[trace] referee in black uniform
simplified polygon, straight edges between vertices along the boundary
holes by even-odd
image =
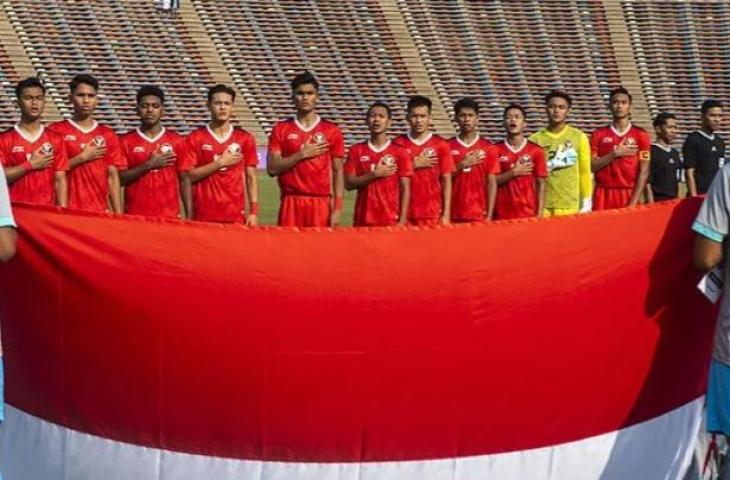
[[[718,170],[725,164],[725,142],[717,132],[721,125],[723,112],[721,103],[716,100],[705,100],[701,107],[701,129],[688,135],[682,147],[682,154],[686,171],[687,186],[689,196],[706,193]]]
[[[672,113],[662,112],[655,117],[653,124],[655,131],[656,139],[651,148],[650,172],[647,187],[647,198],[649,202],[670,200],[678,197],[678,188],[681,178],[681,160],[679,152],[671,146],[677,136],[677,123],[676,118]]]

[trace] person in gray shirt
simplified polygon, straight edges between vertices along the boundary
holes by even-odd
[[[16,244],[16,233],[15,228],[16,226],[12,212],[7,184],[3,169],[0,167],[0,261],[8,261],[15,254]]]

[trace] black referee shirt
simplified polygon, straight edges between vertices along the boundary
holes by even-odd
[[[684,169],[695,168],[695,179],[698,193],[706,193],[715,175],[724,163],[725,149],[725,144],[723,139],[717,134],[709,135],[701,131],[695,131],[688,135],[682,147],[682,156],[684,160]]]
[[[679,152],[673,148],[666,149],[658,144],[652,144],[651,149],[651,155],[649,181],[655,200],[664,200],[677,197],[682,165]]]

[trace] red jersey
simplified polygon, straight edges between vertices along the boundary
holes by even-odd
[[[526,140],[520,148],[514,149],[505,141],[495,144],[490,150],[488,154],[492,159],[498,163],[500,173],[509,172],[517,162],[533,164],[532,174],[513,178],[498,188],[495,209],[495,219],[507,219],[533,217],[538,214],[538,198],[536,186],[536,179],[540,177],[544,178],[548,176],[547,166],[543,147]]]
[[[321,155],[300,161],[291,169],[278,176],[278,181],[282,195],[328,196],[332,194],[331,180],[332,170],[332,163],[334,158],[344,158],[345,154],[344,139],[338,126],[331,122],[319,119],[311,126],[305,129],[295,117],[275,123],[270,136],[268,148],[269,155],[278,153],[283,157],[288,157],[301,150],[302,146],[312,140],[319,142],[324,141],[329,144],[329,151]]]
[[[222,138],[217,137],[207,125],[192,131],[186,138],[186,153],[188,157],[184,168],[195,168],[212,162],[227,151],[241,153],[243,158],[240,162],[232,166],[222,168],[208,177],[193,185],[194,216],[196,220],[220,222],[242,223],[243,219],[243,211],[245,202],[244,189],[245,167],[257,167],[258,161],[255,140],[251,134],[238,127],[232,127],[228,135]]]
[[[88,144],[106,145],[106,153],[104,157],[84,163],[72,169],[68,174],[69,207],[102,212],[108,210],[109,185],[108,180],[108,167],[113,166],[121,170],[126,169],[126,160],[121,152],[117,135],[110,127],[95,123],[91,129],[85,130],[70,119],[49,124],[49,129],[63,138],[65,149],[69,159],[76,157]]]
[[[466,155],[473,151],[480,151],[483,156],[483,161],[476,165],[462,169],[457,169],[453,177],[451,212],[451,220],[472,221],[483,220],[487,212],[487,178],[489,174],[499,174],[499,166],[494,157],[487,156],[487,152],[492,145],[488,140],[478,137],[469,145],[465,144],[460,138],[454,137],[449,142],[455,166],[462,162]]]
[[[154,138],[148,137],[137,128],[120,136],[120,146],[130,168],[144,164],[158,148],[163,152],[174,151],[176,155],[176,160],[174,164],[158,169],[151,170],[145,173],[135,181],[125,187],[125,213],[166,218],[175,218],[179,216],[179,189],[178,172],[188,171],[191,167],[186,163],[188,159],[185,153],[185,140],[183,136],[171,130],[164,129]]]
[[[415,169],[411,181],[411,195],[408,216],[409,220],[424,220],[437,219],[442,215],[443,205],[441,177],[453,173],[455,169],[450,147],[448,142],[439,136],[430,134],[423,140],[417,143],[412,140],[408,133],[395,138],[394,143],[407,151],[412,160],[424,151],[431,150],[438,160],[434,167]]]
[[[0,161],[3,167],[18,166],[29,160],[33,152],[39,149],[53,154],[53,164],[41,170],[28,171],[9,186],[10,201],[20,201],[41,204],[56,205],[55,184],[55,172],[69,170],[68,159],[62,138],[43,126],[35,138],[29,138],[17,125],[0,134]]]
[[[372,171],[378,163],[391,164],[395,163],[398,167],[397,174],[377,179],[362,188],[358,189],[354,215],[354,226],[381,226],[394,225],[398,223],[400,212],[400,178],[413,176],[413,168],[411,159],[407,152],[390,141],[377,150],[369,141],[356,144],[351,147],[344,168],[345,175],[362,176]]]
[[[632,125],[624,132],[617,132],[613,125],[595,129],[590,138],[591,151],[593,156],[601,157],[611,152],[623,141],[627,145],[638,145],[637,154],[629,157],[619,157],[598,171],[594,175],[597,187],[631,189],[635,187],[639,171],[639,162],[650,160],[651,140],[649,135],[645,130]]]

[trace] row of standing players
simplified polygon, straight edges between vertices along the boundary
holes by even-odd
[[[632,95],[620,86],[608,95],[612,122],[588,135],[566,123],[573,101],[565,92],[551,91],[545,98],[548,126],[526,138],[524,109],[517,103],[504,108],[505,140],[493,144],[478,135],[479,104],[467,97],[456,103],[454,110],[460,133],[449,141],[431,133],[431,102],[427,97],[413,96],[407,104],[408,133],[392,138],[387,134],[391,125],[391,109],[381,101],[372,104],[365,115],[371,138],[346,150],[340,128],[316,114],[319,86],[316,78],[307,71],[291,80],[291,92],[297,116],[276,123],[269,138],[267,172],[278,178],[281,194],[279,226],[333,226],[339,224],[344,189],[356,189],[355,226],[426,225],[571,214],[675,198],[685,171],[689,195],[704,193],[724,160],[724,142],[716,133],[722,118],[722,104],[710,99],[701,108],[702,129],[690,134],[683,145],[683,161],[672,145],[677,134],[676,117],[663,112],[655,120],[656,142],[652,144],[648,132],[630,123]],[[0,156],[10,188],[11,200],[65,206],[79,209],[254,225],[258,223],[257,153],[253,135],[231,124],[236,92],[224,85],[217,85],[208,91],[209,124],[183,136],[163,126],[164,92],[153,86],[141,87],[136,97],[141,126],[118,137],[112,129],[93,120],[100,86],[94,77],[83,74],[69,82],[73,117],[44,127],[41,121],[45,100],[45,88],[37,78],[24,79],[15,87],[21,120],[0,136]]]

